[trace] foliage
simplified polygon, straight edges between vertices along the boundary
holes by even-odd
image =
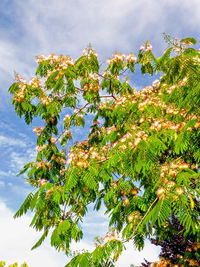
[[[6,266],[6,262],[4,261],[0,261],[0,267],[5,267]],[[7,267],[18,267],[18,263],[13,263],[15,264],[11,264]],[[19,266],[21,267],[28,267],[28,266],[24,261],[24,263]]]
[[[183,266],[187,265],[192,266],[199,266],[200,258],[200,242],[196,242],[196,237],[191,234],[187,234],[187,236],[184,236],[184,228],[175,217],[173,214],[171,218],[165,227],[165,231],[159,228],[156,234],[157,238],[151,238],[152,245],[161,246],[161,252],[159,256],[161,260],[160,264],[162,267],[165,263],[168,266]],[[154,264],[147,261],[141,265],[145,267],[152,266]],[[159,267],[159,263],[155,263],[158,265]]]
[[[101,68],[95,51],[90,47],[83,51],[83,55],[74,62],[69,56],[57,55],[37,56],[38,67],[35,76],[29,83],[17,74],[16,81],[9,90],[14,96],[12,103],[18,116],[24,117],[26,124],[31,124],[34,118],[38,116],[42,119],[41,125],[32,129],[37,135],[37,156],[34,162],[28,163],[20,174],[26,173],[28,182],[33,186],[34,192],[30,193],[15,216],[20,217],[30,209],[34,214],[31,226],[43,233],[42,237],[32,248],[39,247],[52,228],[51,243],[57,250],[64,250],[69,256],[71,240],[77,242],[83,238],[81,223],[87,212],[88,205],[93,203],[95,210],[99,210],[103,203],[110,218],[109,225],[113,230],[100,240],[93,252],[78,253],[67,266],[110,266],[116,262],[127,241],[132,240],[138,249],[143,249],[145,237],[150,237],[155,228],[165,232],[165,226],[173,213],[185,230],[184,234],[192,233],[199,243],[199,200],[200,122],[200,56],[199,51],[189,46],[196,42],[193,38],[184,39],[179,41],[171,39],[166,35],[169,46],[161,57],[156,58],[152,51],[152,46],[147,42],[141,47],[136,57],[132,52],[127,56],[116,52]],[[152,85],[138,91],[134,90],[129,82],[134,80],[134,72],[139,66],[142,74],[161,75]],[[93,114],[93,119],[87,140],[76,142],[73,131],[77,127],[83,127]]]

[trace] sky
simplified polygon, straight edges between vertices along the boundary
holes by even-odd
[[[8,89],[14,81],[14,70],[28,80],[32,78],[36,69],[35,56],[42,54],[47,55],[51,53],[69,55],[74,59],[80,57],[83,50],[90,42],[102,61],[111,56],[115,50],[127,54],[131,51],[137,53],[139,46],[147,40],[152,44],[154,53],[159,57],[166,46],[162,33],[164,32],[178,38],[195,37],[199,43],[200,5],[199,0],[103,0],[0,0],[0,128],[0,153],[1,157],[0,164],[0,261],[5,260],[10,264],[16,261],[20,263],[26,261],[30,267],[46,266],[51,267],[63,267],[69,259],[63,254],[50,247],[48,238],[41,247],[33,251],[29,250],[41,234],[28,227],[32,216],[30,213],[14,221],[13,216],[26,196],[31,190],[28,184],[26,184],[23,176],[17,177],[16,175],[22,168],[24,164],[33,160],[36,154],[35,148],[36,138],[31,128],[36,125],[27,126],[22,119],[18,118],[11,103],[11,97],[8,93]],[[104,235],[107,228],[107,219],[103,210],[95,214],[90,211],[84,223],[85,237],[80,243],[72,245],[74,249],[84,248],[89,250],[93,248],[92,238],[97,235]],[[140,254],[135,250],[132,243],[127,245],[127,249],[120,258],[117,267],[127,267],[131,264],[139,264],[145,258],[151,261],[156,260],[160,249],[153,246],[147,241],[144,249]],[[148,80],[136,76],[133,82],[136,88],[142,88]]]

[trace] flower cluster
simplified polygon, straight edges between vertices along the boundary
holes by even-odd
[[[45,60],[46,62],[46,57],[43,55],[38,55],[40,56],[36,56],[36,62],[39,64],[44,62]]]
[[[43,127],[34,127],[33,129],[33,133],[34,132],[38,135],[36,136],[40,136],[41,133],[43,129]]]
[[[158,88],[160,85],[160,80],[157,79],[153,81],[153,84],[152,84],[154,88]]]
[[[142,97],[141,96],[145,98],[144,101],[140,102],[138,106],[140,110],[140,111],[144,111],[146,106],[150,106],[153,105],[162,108],[162,110],[166,112],[166,114],[170,114],[177,115],[177,114],[185,118],[187,114],[189,109],[181,109],[181,110],[171,105],[172,106],[165,104],[167,103],[163,102],[161,98],[155,95],[151,95],[151,97],[150,98],[151,88],[153,87],[150,87],[148,93],[146,93],[147,91],[144,92],[144,88],[140,93],[139,91],[138,96]],[[188,120],[194,119],[198,119],[196,115],[190,115],[189,117],[188,115]]]
[[[150,127],[151,130],[155,130],[158,131],[162,129],[167,129],[176,130],[174,131],[180,130],[185,126],[185,122],[173,124],[174,123],[170,121],[164,122],[164,120],[162,119],[160,120],[154,120],[154,121]]]
[[[85,92],[89,92],[87,91],[91,92],[92,91],[96,93],[100,90],[100,85],[97,83],[90,82],[89,85],[87,82],[84,86],[83,89]]]
[[[74,64],[73,59],[71,57],[67,56],[68,57],[63,57],[61,63],[59,65],[60,68],[65,69],[69,66],[73,66]]]
[[[111,134],[117,130],[115,125],[111,126],[111,127],[106,129],[106,131],[108,135]]]
[[[115,240],[117,236],[113,233],[111,234],[107,234],[104,238],[103,240],[105,243]]]
[[[19,90],[16,94],[15,93],[14,100],[17,102],[22,103],[24,100],[24,96],[25,98],[24,93],[25,93],[24,89]]]
[[[160,199],[165,195],[169,195],[170,190],[175,187],[175,192],[177,195],[175,195],[174,194],[173,199],[177,199],[177,196],[178,195],[184,194],[183,193],[186,191],[181,187],[176,187],[174,186],[177,184],[173,181],[169,181],[167,185],[167,187],[159,187],[156,192],[159,199]],[[169,198],[169,196],[166,197]]]
[[[51,54],[46,57],[43,55],[37,56],[36,58],[36,62],[39,64],[44,62],[47,61],[52,64],[56,64],[58,65],[57,68],[59,65],[59,69],[66,69],[69,65],[73,66],[74,64],[73,59],[71,57],[67,56],[61,56],[63,55],[58,56],[54,54]]]
[[[128,132],[123,136],[119,139],[119,140],[119,149],[124,150],[125,150],[129,147],[136,147],[142,140],[146,140],[148,136],[148,134],[144,131],[138,130],[138,126],[137,128],[134,124],[130,127],[133,131],[134,129],[134,133],[130,132]],[[112,147],[115,147],[118,143],[118,142],[114,142],[113,144],[112,142]],[[122,145],[120,143],[124,143]],[[126,141],[126,144],[124,144],[125,143]]]
[[[40,162],[36,162],[36,168],[39,169],[40,168],[45,169],[47,165],[47,161],[38,161]]]
[[[151,44],[147,42],[148,43],[146,43],[141,46],[140,47],[140,51],[143,51],[148,52],[152,51],[152,45]]]
[[[29,84],[34,87],[38,88],[42,88],[41,78],[40,80],[38,77],[34,77],[30,80]]]
[[[24,101],[25,93],[25,89],[26,91],[27,84],[26,80],[21,77],[22,76],[16,75],[15,79],[19,82],[18,87],[19,87],[19,91],[15,93],[14,98],[15,101],[21,103]]]
[[[52,101],[50,97],[48,96],[40,98],[40,102],[44,104],[45,105],[49,105]]]
[[[173,85],[166,89],[166,91],[169,95],[170,94],[174,91],[175,88],[181,88],[179,87],[183,86],[187,84],[187,77],[186,77],[178,83],[174,85]],[[162,84],[163,88],[168,85],[163,84],[163,86]]]
[[[89,158],[91,160],[100,161],[105,160],[110,150],[110,145],[106,145],[102,147],[100,151],[99,151],[97,147],[93,146],[89,148],[89,146],[88,142],[84,140],[82,142],[75,146],[73,146],[68,154],[67,164],[71,164],[80,167],[87,168],[88,166],[88,162]]]
[[[57,138],[52,136],[51,136],[50,140],[52,144],[55,144],[57,142]]]
[[[39,56],[36,56],[36,61],[37,63],[41,63],[45,61],[48,61],[52,63],[58,62],[57,61],[59,58],[60,57],[54,54],[49,54],[48,56],[44,56],[43,54]]]
[[[15,80],[23,84],[26,84],[27,83],[25,79],[24,79],[19,75],[18,74],[15,76]]]
[[[70,164],[80,167],[87,168],[88,166],[88,161],[87,163],[88,155],[88,151],[83,149],[82,147],[77,145],[76,147],[73,147],[73,149],[71,149],[70,153],[68,153],[67,165],[68,164],[72,163]]]
[[[126,57],[124,54],[120,53],[114,53],[112,56],[112,58],[109,58],[107,61],[108,65],[119,62],[122,62],[123,63]]]
[[[98,109],[102,110],[106,109],[110,110],[108,109],[113,109],[111,105],[112,105],[112,102],[110,100],[106,99],[105,100],[100,103],[99,102]]]
[[[141,214],[137,211],[133,212],[132,213],[128,215],[127,219],[129,223],[137,223],[140,218],[141,218]]]
[[[126,59],[128,63],[132,63],[136,61],[137,59],[137,58],[133,53],[129,53],[126,57]]]
[[[72,132],[68,130],[65,130],[63,135],[66,137],[68,137],[68,139],[71,139],[72,137]]]
[[[120,238],[118,231],[117,231],[114,229],[112,229],[112,231],[107,232],[104,238],[102,238],[100,243],[102,244],[99,246],[103,248],[107,242],[111,242],[115,240]],[[95,243],[95,246],[97,246],[97,243]]]
[[[57,156],[59,157],[55,157],[57,158],[55,159],[57,163],[64,166],[66,163],[66,159],[67,158],[63,157]]]
[[[41,146],[36,146],[36,149],[38,153],[42,151],[46,148],[46,145],[39,145]]]
[[[160,199],[164,194],[168,194],[169,193],[171,189],[175,187],[175,192],[179,195],[183,193],[184,193],[184,189],[181,187],[180,186],[176,187],[176,182],[175,180],[178,172],[182,169],[186,169],[191,167],[188,163],[184,162],[179,162],[173,161],[168,164],[163,164],[160,171],[160,176],[162,187],[159,187],[157,190],[157,194]]]
[[[43,178],[38,181],[38,182],[40,186],[41,186],[47,183],[47,180],[44,178]]]
[[[83,89],[86,93],[88,91],[92,91],[97,93],[100,89],[100,85],[99,83],[100,79],[98,75],[94,74],[90,74],[89,77],[89,82],[87,83],[85,83],[84,87],[83,85]]]
[[[94,55],[94,56],[98,57],[98,55],[96,51],[91,48],[87,47],[89,48],[85,48],[82,53],[83,56],[86,56],[90,57],[90,55]]]
[[[70,120],[70,116],[68,114],[66,115],[65,116],[63,120],[65,124],[66,123]]]
[[[127,99],[125,96],[118,96],[115,101],[115,107],[120,106],[125,106]]]
[[[125,60],[129,63],[133,63],[136,62],[137,58],[131,51],[127,56],[125,54],[119,53],[114,53],[112,56],[112,58],[109,58],[107,61],[108,65],[119,62],[123,63]]]
[[[49,189],[46,193],[46,198],[49,198],[53,192],[54,190],[53,186],[52,188]]]

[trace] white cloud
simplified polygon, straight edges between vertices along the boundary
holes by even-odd
[[[1,238],[0,245],[0,260],[4,260],[9,263],[17,262],[21,263],[25,261],[29,264],[30,267],[46,266],[51,267],[63,266],[70,260],[62,252],[58,252],[53,248],[49,246],[50,242],[49,237],[38,249],[31,251],[30,249],[39,238],[42,235],[29,227],[32,218],[28,215],[24,215],[23,217],[13,220],[13,213],[6,205],[1,199],[0,201],[0,234]],[[145,249],[141,252],[134,250],[133,246],[130,241],[126,246],[128,248],[122,254],[119,259],[118,263],[115,265],[118,267],[126,267],[132,264],[140,264],[143,260],[145,258],[151,261],[157,260],[158,249],[147,242]],[[71,248],[74,250],[84,249],[90,251],[92,251],[94,248],[91,242],[85,239],[78,243],[73,243]],[[95,218],[96,225],[100,227],[101,226]]]
[[[24,148],[26,147],[26,143],[25,143],[22,141],[18,139],[16,139],[6,136],[0,136],[0,146],[8,147],[9,146],[15,146],[19,147]]]
[[[67,258],[61,253],[56,252],[52,247],[45,241],[43,246],[36,250],[32,251],[30,249],[39,238],[41,234],[28,227],[32,219],[27,215],[15,220],[13,218],[13,212],[7,207],[3,201],[0,201],[0,237],[1,235],[0,244],[0,260],[5,261],[10,264],[18,261],[20,264],[26,261],[30,267],[46,266],[51,267],[63,266],[67,263]]]
[[[158,255],[160,251],[161,250],[154,246],[148,241],[145,242],[145,246],[143,250],[139,252],[135,249],[133,244],[131,241],[126,245],[126,249],[119,258],[118,263],[117,261],[116,267],[127,267],[131,265],[132,264],[134,264],[134,266],[139,266],[144,260],[145,259],[151,262],[157,261],[158,259]]]
[[[28,162],[34,161],[34,160],[36,156],[36,151],[32,148],[30,148],[26,150],[21,152],[17,152],[13,151],[11,154],[11,158],[10,167],[17,172],[22,170],[25,164],[30,163]]]
[[[11,191],[15,196],[16,197],[20,197],[20,199],[23,199],[24,202],[24,200],[28,194],[29,194],[31,190],[30,187],[26,187],[24,183],[24,185],[18,185],[10,183],[8,183],[8,187],[9,186]]]
[[[81,52],[90,42],[104,61],[109,56],[116,50],[126,53],[130,51],[136,52],[141,44],[148,39],[153,45],[153,49],[158,56],[166,45],[162,37],[162,32],[167,32],[173,36],[184,37],[198,32],[196,26],[200,21],[199,13],[200,9],[199,4],[199,0],[183,0],[180,5],[180,0],[142,0],[138,1],[126,0],[104,0],[100,1],[94,0],[67,0],[69,1],[61,0],[57,1],[51,0],[36,1],[34,0],[23,0],[19,1],[15,0],[15,4],[10,16],[14,17],[15,25],[9,27],[0,28],[0,57],[3,63],[0,67],[0,78],[1,82],[0,93],[0,99],[5,100],[0,102],[0,110],[5,111],[9,104],[11,97],[6,93],[13,80],[13,71],[15,70],[28,80],[33,76],[36,68],[35,56],[44,53],[68,54],[75,58],[81,56]]]
[[[59,4],[53,0],[47,0],[41,1],[35,5],[35,0],[17,1],[18,15],[23,14],[20,18],[21,25],[27,36],[32,38],[37,47],[45,51],[53,50],[54,51],[64,51],[77,54],[77,49],[86,46],[89,42],[101,49],[111,48],[112,50],[121,48],[125,49],[130,48],[138,44],[133,44],[133,40],[137,43],[142,39],[159,37],[160,41],[160,35],[165,29],[169,29],[172,23],[176,22],[178,27],[183,26],[179,24],[181,18],[173,17],[169,20],[170,13],[172,9],[177,10],[178,14],[183,11],[186,18],[185,26],[189,23],[191,19],[189,15],[192,11],[196,14],[198,14],[193,8],[199,5],[198,0],[184,1],[180,2],[177,0],[171,1],[143,0],[139,1],[125,0],[112,0],[108,1],[104,0],[100,1],[89,0],[85,1],[79,0],[76,1],[72,0],[67,1],[60,0]],[[196,22],[199,21],[199,17],[196,17]],[[172,33],[175,30],[171,28]]]
[[[1,78],[3,78],[3,74],[2,71],[5,73],[9,73],[11,79],[12,75],[13,76],[16,66],[18,69],[18,71],[23,70],[27,67],[25,63],[22,59],[20,60],[16,57],[19,53],[20,52],[20,48],[16,43],[12,42],[8,42],[7,40],[2,40],[1,38],[0,43],[0,57],[3,63],[5,64],[1,64],[0,67],[2,75],[2,77],[0,75],[0,79]]]
[[[7,171],[0,170],[0,180],[2,178],[9,177],[15,175],[14,173],[10,171],[10,170],[6,172]]]
[[[147,0],[134,1],[130,0],[115,0],[105,1],[89,0],[85,1],[81,0],[61,0],[59,1],[49,0],[38,1],[32,0],[21,1],[15,1],[15,12],[14,14],[18,30],[22,33],[18,41],[13,40],[8,29],[2,30],[4,34],[0,41],[0,57],[4,63],[1,67],[4,73],[12,74],[14,69],[26,76],[31,76],[33,72],[33,63],[35,55],[50,52],[71,54],[73,57],[79,56],[82,49],[90,42],[104,56],[108,56],[112,53],[114,49],[125,51],[138,49],[139,45],[147,39],[151,42],[160,47],[162,39],[161,35],[164,30],[172,35],[181,34],[186,30],[195,30],[200,20],[199,15],[199,0],[182,1],[174,0],[167,1]],[[181,22],[184,14],[184,26]],[[177,11],[177,17],[172,13]],[[2,79],[6,76],[3,74]]]

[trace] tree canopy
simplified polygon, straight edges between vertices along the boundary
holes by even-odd
[[[18,116],[24,117],[26,124],[31,124],[35,117],[41,118],[41,125],[32,129],[37,135],[37,155],[35,161],[26,164],[20,174],[26,173],[26,180],[33,188],[16,214],[15,219],[30,210],[35,214],[30,226],[44,233],[33,248],[39,247],[47,235],[51,231],[51,245],[58,250],[63,250],[67,255],[71,255],[70,244],[73,240],[77,242],[83,238],[81,222],[87,214],[88,206],[93,202],[95,211],[104,206],[109,217],[109,230],[102,238],[98,238],[93,252],[77,253],[66,266],[114,266],[127,241],[132,240],[138,249],[143,249],[145,239],[153,235],[159,238],[165,234],[172,215],[176,217],[184,229],[184,236],[192,235],[197,243],[199,242],[199,192],[200,132],[200,53],[195,47],[196,41],[192,38],[177,40],[164,35],[169,45],[160,57],[156,57],[149,42],[144,43],[136,55],[131,52],[127,55],[115,52],[105,63],[100,64],[97,53],[90,47],[84,50],[82,56],[74,61],[71,57],[52,54],[46,57],[42,55],[37,57],[38,67],[35,76],[28,82],[16,73],[16,80],[8,90],[14,95],[12,103]],[[142,74],[157,75],[152,85],[136,91],[131,85],[136,77],[135,70],[140,69]],[[91,121],[92,114],[92,121],[87,139],[76,141],[74,129],[85,126],[85,122]]]

